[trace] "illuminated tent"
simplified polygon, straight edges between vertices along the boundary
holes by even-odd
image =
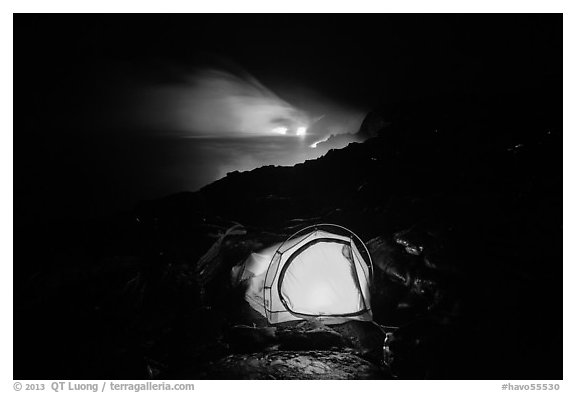
[[[281,244],[276,244],[251,255],[242,263],[232,269],[232,280],[236,283],[245,282],[247,287],[245,297],[250,306],[268,319],[270,324],[303,319],[316,319],[328,324],[342,323],[350,319],[366,321],[372,321],[370,305],[370,287],[372,279],[372,262],[366,247],[358,237],[350,231],[342,227],[329,224],[322,224],[306,228],[296,233]]]

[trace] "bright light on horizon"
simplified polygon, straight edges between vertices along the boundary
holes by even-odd
[[[286,135],[288,130],[288,128],[284,127],[277,127],[272,130],[272,131],[279,134]]]
[[[307,131],[306,127],[298,127],[296,131],[296,135],[301,136],[302,136],[306,135],[306,131]]]

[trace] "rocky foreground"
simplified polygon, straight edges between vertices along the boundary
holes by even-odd
[[[299,379],[303,380],[310,379],[381,379],[385,376],[381,369],[357,356],[343,352],[329,351],[307,351],[303,352],[289,351],[278,351],[270,353],[263,353],[243,355],[231,355],[213,364],[214,369],[210,375],[215,379]]]

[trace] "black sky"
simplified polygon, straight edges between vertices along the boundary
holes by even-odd
[[[539,91],[562,83],[562,15],[200,15],[70,15],[16,15],[14,24],[15,178],[16,215],[24,220],[41,216],[50,219],[103,215],[120,208],[129,208],[140,199],[158,197],[173,192],[195,189],[221,176],[222,169],[249,164],[283,164],[300,158],[298,145],[271,145],[265,140],[216,140],[207,145],[194,139],[175,138],[166,133],[145,131],[128,117],[137,117],[139,108],[134,102],[134,93],[148,86],[178,86],[186,83],[186,76],[193,70],[206,67],[249,73],[270,90],[294,106],[313,112],[363,114],[379,103],[434,99],[439,96],[483,95]]]

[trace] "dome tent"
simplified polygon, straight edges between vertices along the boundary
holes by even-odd
[[[366,246],[354,233],[343,227],[331,224],[319,224],[302,229],[280,244],[275,244],[256,253],[252,253],[244,262],[232,269],[232,280],[238,283],[246,282],[245,298],[251,307],[267,318],[270,324],[304,319],[316,319],[328,324],[342,323],[350,319],[366,321],[372,321],[372,314],[370,306],[370,288],[372,281],[372,262]]]

